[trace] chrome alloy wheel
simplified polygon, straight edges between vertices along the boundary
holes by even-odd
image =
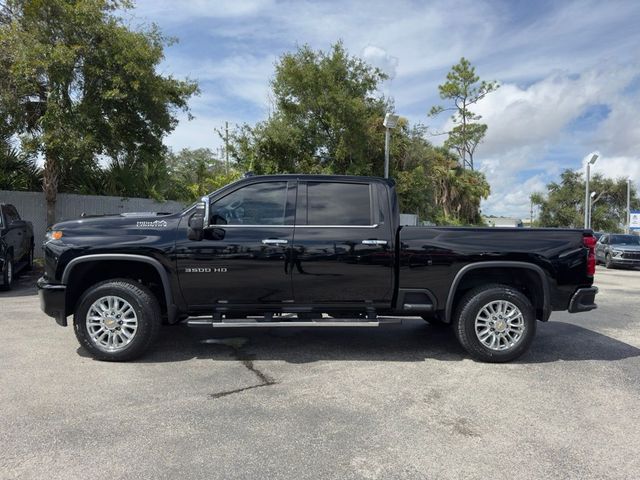
[[[509,350],[513,347],[522,339],[525,328],[524,318],[520,309],[511,302],[503,300],[497,300],[489,303],[482,307],[476,317],[475,322],[475,332],[477,337],[483,345],[492,350],[499,351]]]
[[[90,307],[86,316],[86,324],[90,339],[96,346],[99,349],[106,352],[115,352],[123,349],[134,339],[138,326],[138,321],[136,313],[131,304],[121,297],[115,296],[104,296],[95,301]]]

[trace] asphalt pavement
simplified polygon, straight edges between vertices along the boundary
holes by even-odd
[[[0,292],[0,479],[344,479],[625,479],[640,478],[640,271],[598,269],[595,282],[600,288],[597,311],[582,314],[554,313],[550,322],[538,325],[538,333],[529,353],[514,363],[497,365],[472,362],[447,330],[437,329],[416,318],[406,320],[401,324],[372,329],[238,329],[225,331],[179,326],[165,327],[155,348],[140,361],[122,364],[93,361],[78,345],[71,328],[63,328],[40,312],[32,275],[21,277],[14,292]]]

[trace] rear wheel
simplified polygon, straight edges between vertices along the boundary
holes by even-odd
[[[12,286],[14,277],[13,260],[11,254],[7,254],[4,259],[3,265],[3,269],[1,273],[3,281],[0,289],[5,290],[10,290]]]
[[[536,321],[533,307],[527,297],[521,292],[511,287],[504,285],[488,285],[471,290],[461,299],[453,322],[455,334],[461,344],[473,358],[483,361],[496,363],[511,361],[526,352],[534,338],[536,329]]]
[[[80,300],[74,316],[74,328],[78,341],[95,359],[107,361],[128,361],[143,355],[157,338],[161,324],[161,312],[156,298],[148,288],[133,281],[123,279],[121,280],[111,280],[97,284],[86,291]]]

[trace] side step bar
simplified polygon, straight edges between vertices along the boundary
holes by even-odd
[[[299,321],[253,321],[244,319],[240,320],[235,320],[231,319],[222,321],[215,321],[210,318],[194,318],[187,321],[188,326],[194,327],[201,326],[217,328],[266,328],[289,327],[299,327],[303,328],[314,327],[377,327],[384,324],[400,324],[402,319],[388,318],[372,321],[368,320],[348,319],[317,320]]]

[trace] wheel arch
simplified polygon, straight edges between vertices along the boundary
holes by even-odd
[[[509,279],[513,274],[523,271],[532,279],[536,287],[526,293],[536,310],[536,318],[546,322],[551,314],[550,293],[549,284],[547,276],[542,268],[532,263],[513,261],[488,261],[473,263],[466,265],[457,272],[449,289],[445,309],[445,322],[450,324],[455,309],[457,300],[463,295],[465,291],[474,286],[472,281],[482,275],[481,283],[491,283],[505,279]],[[471,283],[468,288],[464,288],[467,283]],[[482,272],[482,270],[489,270],[489,272]],[[511,281],[505,283],[509,285]]]
[[[127,265],[145,265],[144,272],[147,276],[154,272],[161,285],[157,297],[162,310],[166,311],[170,324],[174,321],[177,311],[173,297],[169,276],[162,264],[156,259],[144,255],[126,254],[91,254],[72,259],[65,267],[61,279],[61,283],[67,285],[67,309],[75,309],[77,301],[86,289],[78,291],[74,287],[75,283],[72,274],[79,268],[84,268],[82,273],[111,261],[110,266],[116,261],[118,266]],[[104,275],[99,280],[111,278],[136,278],[135,271],[128,271],[123,275],[113,273]],[[117,267],[114,271],[120,271]],[[92,281],[91,285],[96,283]]]

